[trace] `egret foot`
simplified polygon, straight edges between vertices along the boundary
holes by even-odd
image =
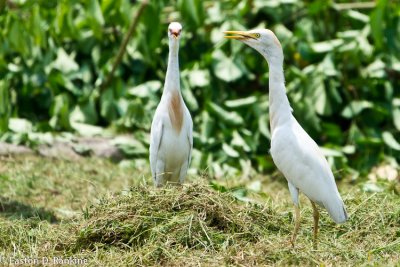
[[[295,226],[294,231],[292,237],[290,241],[292,245],[292,247],[294,247],[296,238],[297,236],[300,225],[300,209],[296,204],[295,207]]]
[[[318,228],[319,216],[319,212],[317,208],[317,207],[314,202],[310,200],[313,208],[314,227],[313,245],[313,247],[316,251],[318,248],[318,239],[317,241],[318,235]]]

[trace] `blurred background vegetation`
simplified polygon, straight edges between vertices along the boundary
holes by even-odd
[[[136,28],[110,82],[104,85],[114,63],[120,46],[142,2],[125,0],[66,0],[54,1],[0,0],[0,140],[32,146],[52,141],[51,136],[64,134],[112,136],[129,133],[137,142],[126,143],[124,151],[132,159],[147,159],[150,123],[161,95],[167,64],[167,26],[170,21],[179,21],[183,26],[180,55],[181,83],[184,98],[194,120],[194,148],[192,169],[217,177],[270,173],[276,170],[269,155],[270,139],[268,111],[268,66],[261,56],[241,43],[224,40],[222,31],[258,28],[269,28],[276,33],[284,48],[287,92],[296,118],[323,149],[338,179],[345,176],[355,179],[367,175],[372,168],[384,163],[397,170],[400,157],[400,7],[399,1],[381,0],[367,2],[271,0],[223,1],[179,0],[174,1],[158,0],[150,1],[139,16]]]

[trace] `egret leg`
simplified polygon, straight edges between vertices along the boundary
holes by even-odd
[[[165,167],[166,164],[165,163],[163,160],[157,160],[156,163],[156,172],[153,177],[154,181],[156,187],[162,187],[165,183],[166,178]]]
[[[317,207],[314,202],[310,200],[313,208],[314,227],[314,231],[313,246],[315,250],[318,248],[318,239],[317,241],[318,233],[318,228],[319,216],[319,212],[317,208]]]
[[[300,209],[298,205],[294,205],[295,209],[295,226],[293,234],[291,240],[292,247],[294,247],[295,242],[298,232],[300,225]]]
[[[166,182],[170,185],[177,186],[181,185],[180,181],[179,179],[182,171],[182,167],[178,169],[176,169],[172,172],[171,173],[169,177],[169,180]]]
[[[179,183],[182,184],[184,183],[185,178],[187,174],[188,166],[188,162],[185,162],[181,168],[179,174]]]

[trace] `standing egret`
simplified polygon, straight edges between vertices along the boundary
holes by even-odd
[[[156,110],[152,123],[150,141],[150,163],[152,175],[155,185],[159,187],[167,183],[183,183],[190,163],[193,144],[192,132],[193,124],[191,116],[183,100],[180,89],[180,81],[178,55],[179,47],[179,41],[181,34],[182,27],[178,22],[173,22],[168,26],[169,49],[168,64],[164,88],[161,100]]]
[[[310,200],[313,208],[314,226],[314,248],[317,249],[317,241],[319,214],[316,204],[326,209],[333,220],[337,223],[344,223],[348,218],[344,204],[339,193],[331,170],[329,165],[315,141],[307,134],[294,117],[286,93],[283,70],[283,51],[279,41],[273,32],[267,29],[243,31],[226,31],[226,38],[239,40],[258,51],[267,61],[269,66],[269,109],[271,133],[272,133],[270,150],[274,163],[287,179],[289,189],[295,208],[295,226],[291,241],[292,245],[294,245],[300,224],[299,191],[303,192]]]

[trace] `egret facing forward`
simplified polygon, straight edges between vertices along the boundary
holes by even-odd
[[[294,245],[300,224],[299,191],[303,192],[310,200],[313,208],[314,226],[314,248],[317,249],[317,241],[319,214],[316,204],[326,209],[333,220],[337,223],[344,223],[348,218],[345,207],[335,183],[334,177],[329,165],[315,141],[307,134],[294,117],[286,93],[283,70],[283,51],[279,41],[273,32],[267,29],[259,29],[261,30],[241,31],[227,31],[225,38],[234,39],[239,40],[258,51],[267,61],[269,66],[269,106],[270,126],[272,135],[271,140],[271,147],[270,151],[274,162],[277,167],[283,174],[287,180],[289,189],[295,208],[295,226],[291,242],[294,247]]]
[[[157,108],[151,125],[150,148],[150,163],[152,175],[155,184],[158,188],[166,183],[183,183],[190,163],[193,144],[192,132],[193,124],[191,116],[183,100],[180,89],[180,81],[178,55],[179,47],[179,42],[182,28],[180,24],[176,22],[172,22],[168,27],[169,48],[168,65],[162,98]]]

